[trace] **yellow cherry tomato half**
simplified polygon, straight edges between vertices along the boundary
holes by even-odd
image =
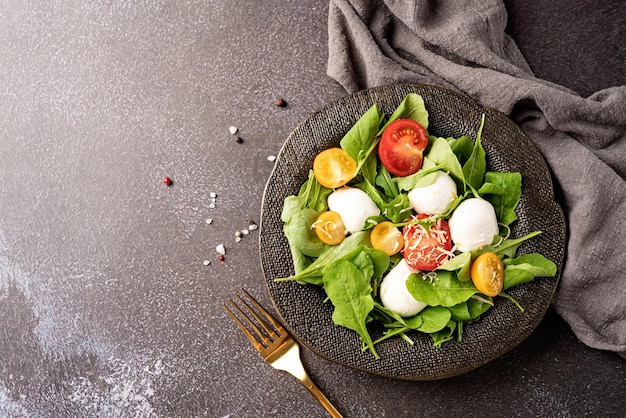
[[[320,240],[326,244],[332,245],[336,245],[342,242],[346,235],[346,229],[339,213],[332,211],[328,211],[321,213],[311,226]]]
[[[498,295],[502,291],[504,283],[504,268],[502,260],[494,253],[490,252],[486,252],[477,257],[471,267],[470,275],[473,283],[478,290],[485,295],[493,297]]]
[[[354,178],[356,172],[357,164],[342,148],[330,148],[319,153],[314,160],[313,167],[314,174],[318,182],[323,186],[330,188],[337,188],[344,185]]]
[[[373,248],[381,250],[390,255],[394,255],[404,248],[404,240],[403,233],[389,221],[385,221],[377,224],[371,231],[370,240]]]

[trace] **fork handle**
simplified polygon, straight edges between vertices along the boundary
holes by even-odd
[[[312,381],[306,373],[305,375],[300,381],[319,402],[325,409],[329,413],[331,417],[336,418],[343,418],[342,416],[336,409],[332,404],[320,390]]]

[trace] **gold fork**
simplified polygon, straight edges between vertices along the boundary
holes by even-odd
[[[279,322],[275,319],[247,292],[242,288],[241,290],[250,303],[237,293],[234,294],[235,301],[229,298],[228,300],[234,308],[234,312],[226,303],[223,306],[266,361],[274,368],[290,373],[301,382],[329,413],[332,417],[341,418],[342,416],[308,376],[300,359],[299,346],[294,339]]]

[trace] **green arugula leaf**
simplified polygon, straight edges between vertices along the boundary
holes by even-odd
[[[383,215],[389,220],[393,223],[398,223],[402,222],[406,220],[411,216],[412,212],[412,208],[409,200],[407,194],[398,194],[394,199],[389,202],[384,204],[381,208]]]
[[[445,164],[437,164],[427,157],[424,157],[422,168],[417,172],[411,175],[404,177],[395,177],[394,180],[396,183],[399,191],[409,191],[417,187],[424,187],[430,185],[435,181],[437,172],[446,168]]]
[[[457,329],[457,322],[450,320],[445,328],[438,332],[430,334],[433,341],[433,345],[436,347],[440,347],[444,343],[454,338],[454,334]]]
[[[360,170],[363,181],[366,181],[372,184],[375,184],[377,176],[377,158],[375,153],[372,153],[364,160]]]
[[[374,184],[382,189],[385,195],[390,198],[393,198],[399,194],[398,186],[393,180],[388,170],[382,165],[376,177]]]
[[[505,269],[504,270],[504,290],[531,281],[535,278],[542,277],[554,277],[557,272],[557,268],[556,264],[539,253],[521,254],[518,258],[504,260]]]
[[[481,249],[476,251],[473,255],[477,256],[485,252],[494,252],[502,257],[507,256],[511,258],[515,257],[515,254],[518,248],[523,242],[528,240],[541,234],[541,231],[535,231],[516,239],[506,239],[498,243],[482,247]]]

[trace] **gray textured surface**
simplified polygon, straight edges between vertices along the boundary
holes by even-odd
[[[258,221],[262,192],[273,164],[266,157],[275,155],[293,127],[320,106],[345,92],[325,75],[327,3],[321,1],[305,7],[298,1],[142,1],[5,1],[0,8],[0,324],[0,417],[114,417],[301,417],[324,416],[324,412],[299,384],[265,365],[223,311],[220,303],[241,285],[269,307],[258,258],[258,230],[235,243],[234,231],[245,228],[249,219]],[[305,351],[302,356],[313,379],[344,414],[351,417],[464,416],[621,416],[625,409],[626,366],[618,356],[590,349],[580,343],[551,311],[534,334],[515,350],[469,375],[438,382],[407,382],[380,378],[333,364]],[[622,17],[602,15],[602,4],[581,14],[565,6],[547,17],[533,9],[533,2],[516,2],[511,31],[537,75],[586,93],[623,82],[623,45],[618,43]],[[554,39],[551,31],[532,32],[533,26],[551,28],[551,19],[570,22],[573,29],[599,18],[596,28],[612,28],[599,45],[578,31],[561,26],[581,47],[566,38]],[[215,245],[226,245],[225,265],[216,260]],[[237,126],[244,143],[236,143],[228,126]],[[279,95],[289,102],[285,109],[272,104]],[[542,45],[552,46],[553,56],[536,50]],[[175,183],[167,188],[160,182],[169,175]],[[553,68],[560,59],[567,69]],[[212,209],[210,192],[218,194]],[[521,6],[533,11],[525,18]],[[604,70],[588,66],[590,59]]]

